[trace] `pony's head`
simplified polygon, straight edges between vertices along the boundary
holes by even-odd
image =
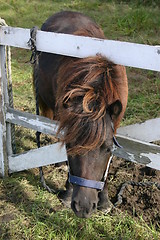
[[[124,68],[120,66],[115,65],[100,55],[82,59],[66,58],[61,65],[59,70],[57,83],[58,89],[56,98],[57,104],[58,119],[60,123],[59,130],[64,130],[64,137],[61,142],[66,143],[68,158],[70,169],[70,174],[78,177],[96,181],[101,181],[103,177],[108,161],[111,155],[111,151],[113,143],[113,137],[126,108],[127,98],[127,80]],[[97,207],[99,200],[99,195],[97,189],[73,184],[73,189],[72,202],[71,206],[78,217],[88,217]]]

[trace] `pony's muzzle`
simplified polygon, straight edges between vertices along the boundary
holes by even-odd
[[[93,189],[86,188],[82,187],[80,187],[75,186],[75,192],[73,189],[73,192],[71,206],[72,209],[77,216],[81,218],[86,218],[90,217],[92,213],[96,211],[98,202],[98,194],[97,190]],[[78,189],[79,188],[79,191]]]

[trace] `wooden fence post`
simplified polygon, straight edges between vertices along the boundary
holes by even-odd
[[[11,127],[10,123],[6,123],[6,105],[7,107],[9,103],[8,92],[8,83],[7,79],[6,62],[6,50],[5,46],[0,45],[0,175],[3,176],[3,177],[8,175],[8,155],[11,155],[12,153],[11,140]]]
[[[5,100],[4,100],[3,78],[3,66],[2,66],[4,63],[3,54],[5,46],[0,46],[0,173],[3,178],[6,174],[7,175],[8,170],[7,168],[8,164],[6,146],[6,132],[5,115],[5,109],[4,104]]]

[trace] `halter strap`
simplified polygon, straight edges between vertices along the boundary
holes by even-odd
[[[89,180],[81,177],[75,176],[74,176],[69,173],[69,182],[73,184],[81,186],[95,189],[100,190],[102,191],[104,187],[104,185],[105,183],[101,181]]]
[[[70,170],[69,173],[69,179],[68,179],[70,183],[80,186],[96,189],[102,191],[104,188],[105,182],[107,178],[110,164],[113,157],[113,155],[111,155],[108,162],[106,170],[103,177],[103,181],[99,181],[86,179],[81,177],[75,176],[70,174]]]
[[[105,183],[106,180],[108,175],[109,169],[110,164],[113,157],[113,155],[111,155],[108,161],[106,170],[105,171],[103,178],[103,181],[99,181],[91,180],[76,176],[70,174],[70,167],[69,170],[69,179],[68,177],[69,182],[76,185],[85,187],[100,190],[98,191],[102,191],[104,189]],[[122,148],[122,147],[118,142],[115,136],[113,134],[113,142],[117,147]],[[114,126],[112,122],[111,121],[111,126],[114,133]]]

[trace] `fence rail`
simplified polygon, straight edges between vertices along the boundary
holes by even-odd
[[[6,122],[19,125],[25,127],[25,128],[29,128],[42,133],[51,135],[55,136],[57,134],[58,126],[58,122],[56,121],[54,121],[42,116],[32,114],[27,112],[23,112],[18,110],[12,109],[14,108],[7,107],[6,110]],[[56,136],[59,138],[61,137],[63,133],[60,133],[60,134]]]
[[[100,39],[88,37],[80,36],[75,36],[67,34],[49,32],[45,32],[38,30],[36,38],[36,46],[39,51],[54,53],[64,55],[82,58],[99,54],[106,56],[110,60],[117,64],[133,67],[152,70],[156,71],[160,71],[160,46],[153,46],[133,43],[117,41]],[[7,45],[20,48],[31,49],[28,45],[28,41],[30,37],[30,30],[26,29],[10,27],[4,27],[4,26],[0,28],[0,45]]]
[[[58,123],[43,117],[19,111],[9,107],[6,66],[5,45],[22,48],[29,49],[28,43],[30,36],[30,30],[26,29],[9,27],[0,27],[0,112],[0,173],[3,177],[9,172],[14,172],[64,161],[67,161],[67,156],[65,146],[61,147],[59,143],[37,149],[18,155],[12,155],[10,124],[15,124],[48,134],[55,136],[57,131]],[[47,52],[83,58],[84,57],[92,56],[97,54],[101,54],[117,64],[151,70],[160,71],[160,46],[153,46],[131,43],[92,38],[71,35],[38,31],[36,41],[37,50]],[[121,149],[115,148],[113,152],[116,156],[160,170],[160,146],[148,142],[160,140],[160,118],[147,121],[143,124],[133,125],[118,129],[118,139],[120,143],[125,148]],[[62,133],[57,137],[60,137]]]

